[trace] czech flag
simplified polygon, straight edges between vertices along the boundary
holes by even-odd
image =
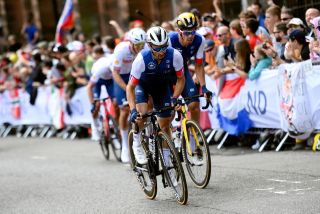
[[[232,73],[230,74],[226,74],[224,82],[218,97],[217,113],[217,117],[219,121],[220,127],[222,128],[231,135],[235,135],[237,136],[241,134],[246,132],[248,129],[252,127],[252,123],[249,118],[249,114],[246,110],[244,106],[241,106],[240,98],[240,92],[242,87],[245,83],[246,79],[241,78],[238,74]]]
[[[63,39],[64,35],[64,31],[67,30],[71,29],[74,25],[73,15],[74,17],[73,10],[73,0],[66,0],[63,11],[58,23],[56,31],[56,43],[61,44],[62,44]]]

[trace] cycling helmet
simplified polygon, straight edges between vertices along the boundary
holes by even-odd
[[[145,36],[146,38],[145,33],[146,35],[145,31],[140,28],[135,28],[131,29],[128,33],[128,40],[132,42],[134,44],[142,43],[145,42]]]
[[[167,33],[164,28],[157,26],[153,27],[151,27],[147,32],[147,42],[157,46],[161,46],[167,44],[168,40],[168,36]]]
[[[182,30],[191,30],[195,29],[198,25],[198,23],[197,19],[193,13],[189,12],[185,12],[181,14],[180,14],[177,19],[176,23],[179,29]]]

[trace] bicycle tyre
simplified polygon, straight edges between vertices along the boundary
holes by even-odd
[[[101,149],[102,152],[104,157],[105,157],[106,160],[109,160],[110,156],[109,145],[108,145],[109,143],[104,131],[104,129],[101,133],[99,142]]]
[[[179,204],[184,205],[187,203],[188,199],[188,192],[186,180],[183,168],[179,157],[174,146],[169,139],[169,137],[164,132],[160,131],[157,136],[157,141],[158,145],[160,162],[165,178],[169,185],[172,189],[176,198],[176,200]],[[165,162],[162,147],[162,144],[165,143],[170,151],[170,155],[172,160],[170,164],[171,165],[172,163],[173,167],[169,170],[174,170],[175,174],[176,174],[177,186],[174,186]],[[180,194],[178,192],[178,187],[181,189]]]
[[[157,183],[156,176],[151,176],[149,167],[147,167],[147,172],[145,172],[141,170],[139,170],[137,160],[136,162],[132,147],[133,143],[133,132],[132,129],[129,133],[128,137],[128,141],[129,151],[131,162],[131,167],[136,176],[137,179],[145,195],[148,199],[152,200],[156,197],[157,193]],[[147,186],[148,182],[147,183],[147,179],[150,181],[150,186]],[[146,179],[147,176],[148,178]]]
[[[192,120],[188,120],[186,123],[186,130],[188,134],[189,137],[191,133],[191,127],[195,131],[201,148],[197,148],[201,150],[202,158],[203,161],[204,159],[204,164],[198,166],[190,162],[190,156],[188,153],[186,146],[186,142],[184,134],[183,133],[182,142],[182,149],[184,161],[185,162],[188,173],[189,174],[191,179],[198,188],[205,188],[208,184],[210,180],[211,176],[211,160],[209,147],[206,140],[205,136],[202,130],[196,122]],[[204,171],[201,176],[196,176],[195,172],[197,171]],[[196,151],[200,152],[199,150]]]
[[[113,153],[117,161],[121,162],[121,152],[122,148],[121,143],[121,136],[119,127],[117,123],[114,118],[110,115],[108,115],[109,131],[109,144],[110,144],[113,151]],[[118,144],[117,146],[115,141],[118,141],[119,146]]]

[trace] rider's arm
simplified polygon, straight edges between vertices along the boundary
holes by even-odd
[[[202,36],[202,41],[200,46],[197,52],[195,58],[196,56],[195,65],[195,72],[201,86],[205,85],[205,74],[203,62],[204,49],[205,41],[205,40]]]
[[[145,67],[143,59],[141,54],[138,54],[136,58],[133,62],[132,67],[130,74],[130,79],[126,88],[127,99],[131,110],[135,108],[136,108],[135,95],[135,88],[138,84],[142,73],[145,69]]]
[[[121,71],[123,55],[121,49],[122,46],[120,45],[115,48],[114,55],[113,67],[112,72],[113,80],[124,90],[126,90],[126,84],[123,80],[120,75],[120,71]]]
[[[175,88],[173,95],[174,98],[178,98],[182,92],[184,88],[185,84],[185,78],[184,73],[183,60],[182,56],[179,51],[175,50],[174,51],[174,57],[173,62],[174,68],[176,72],[177,80]]]
[[[89,83],[87,85],[87,90],[88,96],[90,103],[93,103],[94,101],[93,96],[93,92],[94,82],[93,84],[90,80]]]

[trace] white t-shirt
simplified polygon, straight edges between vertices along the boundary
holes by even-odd
[[[107,80],[112,79],[112,66],[114,58],[114,57],[112,54],[107,57],[103,57],[99,59],[93,64],[92,69],[91,71],[92,75],[90,79],[91,82],[95,83],[100,79],[102,79]]]

